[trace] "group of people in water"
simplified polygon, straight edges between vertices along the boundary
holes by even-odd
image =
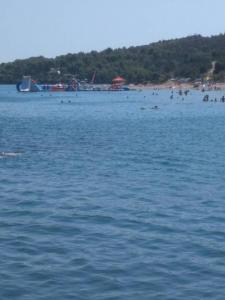
[[[183,98],[181,99],[183,100],[185,99],[184,96],[189,96],[187,95],[191,92],[190,91],[189,89],[183,90],[181,89],[177,91],[173,89],[171,90],[170,99],[178,98],[175,96],[177,95]],[[202,100],[202,101],[207,102],[225,102],[225,98],[224,94],[221,98],[214,97],[216,98],[210,98],[209,94],[205,94]],[[153,96],[159,96],[159,89],[157,88],[155,88],[152,93]],[[66,103],[72,103],[71,100],[60,100],[61,104]],[[157,109],[160,107],[156,106],[153,106],[152,109]],[[129,97],[127,94],[126,96],[127,100]],[[205,92],[205,90],[202,90],[202,92]],[[144,95],[144,98],[146,98],[146,95]],[[76,95],[77,97],[77,94]]]
[[[204,96],[202,100],[205,102],[225,102],[225,98],[224,94],[221,98],[214,97],[216,98],[211,98],[211,100],[209,94],[207,94],[205,95]],[[189,94],[190,90],[180,90],[177,92],[179,96],[187,96]],[[173,99],[174,97],[174,91],[172,90],[171,92],[170,99]],[[182,100],[184,100],[184,97],[182,97]],[[201,91],[204,92],[206,91]]]
[[[184,96],[182,95],[187,96],[188,96],[188,95],[190,91],[191,90],[186,90],[182,91],[184,90],[179,90],[178,93],[179,96]],[[174,92],[172,89],[170,99],[174,99]],[[184,100],[184,98],[181,99]]]
[[[209,95],[207,94],[203,97],[203,101],[206,102],[210,102],[208,101],[213,102],[221,101],[219,102],[225,102],[225,96],[224,95],[219,99],[215,98],[210,100],[209,97]]]

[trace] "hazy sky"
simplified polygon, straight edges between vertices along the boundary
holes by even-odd
[[[115,0],[111,1],[106,0],[0,0],[0,33],[1,41],[0,62],[5,62],[20,58],[42,55],[48,57],[54,57],[61,54],[73,53],[81,51],[102,50],[108,47],[116,48],[126,46],[147,44],[155,41],[194,34],[211,35],[225,32],[225,0]]]

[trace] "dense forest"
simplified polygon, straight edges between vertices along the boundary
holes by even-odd
[[[159,83],[164,82],[171,78],[190,78],[190,80],[194,80],[198,78],[204,79],[211,67],[213,62],[215,62],[215,68],[212,75],[212,79],[220,81],[225,79],[225,33],[220,35],[209,37],[203,37],[200,35],[196,35],[183,38],[157,42],[142,46],[114,49],[109,48],[101,52],[93,51],[89,53],[84,53],[70,54],[58,56],[56,58],[34,57],[22,60],[16,60],[13,62],[0,64],[0,83],[16,83],[24,75],[30,75],[40,83],[49,82],[68,81],[73,75],[82,80],[86,79],[90,81],[94,72],[96,72],[95,83],[110,83],[113,78],[118,75],[124,76],[128,83],[148,83],[146,82]]]

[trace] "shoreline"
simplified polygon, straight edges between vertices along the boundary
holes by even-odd
[[[177,83],[165,82],[167,83],[157,84],[137,84],[139,85],[130,84],[128,85],[130,89],[152,90],[161,90],[165,89],[178,90],[197,90],[201,91],[203,90],[208,91],[212,91],[225,90],[225,83],[202,84],[200,84],[197,86],[193,83]]]

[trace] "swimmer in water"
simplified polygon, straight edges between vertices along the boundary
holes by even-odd
[[[20,155],[23,153],[17,152],[0,152],[0,157],[15,157]]]

